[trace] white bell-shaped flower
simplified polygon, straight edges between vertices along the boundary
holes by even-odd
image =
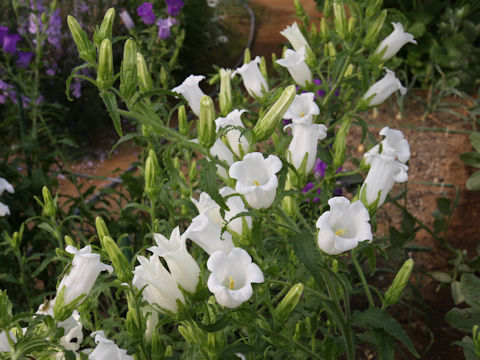
[[[174,278],[165,268],[157,255],[153,254],[149,259],[143,256],[137,256],[140,265],[136,266],[133,272],[134,275],[132,283],[138,290],[143,289],[142,296],[149,304],[156,304],[161,308],[176,313],[178,308],[177,303],[176,304],[177,299],[184,303],[184,299],[183,295],[179,289],[176,281]]]
[[[0,352],[9,352],[12,350],[9,343],[7,338],[7,334],[5,330],[4,330],[0,332]],[[15,336],[9,329],[8,334],[11,340],[12,340],[15,342],[17,341]]]
[[[253,263],[249,254],[241,248],[235,247],[228,253],[217,251],[210,256],[207,262],[207,267],[211,272],[207,284],[209,289],[214,295],[219,304],[229,308],[234,308],[249,300],[253,293],[251,283],[262,283],[264,280],[263,274],[259,267]]]
[[[206,215],[209,219],[211,221],[222,228],[224,224],[224,220],[221,215],[220,210],[220,206],[205,192],[201,192],[200,196],[198,201],[193,198],[189,198],[196,207],[200,215]]]
[[[313,121],[313,116],[319,114],[320,112],[318,105],[315,102],[315,94],[311,92],[307,92],[299,95],[295,95],[295,97],[293,101],[283,117],[286,119],[291,119],[294,123],[298,122],[309,123],[311,124]]]
[[[264,155],[258,152],[254,152],[244,156],[243,160],[233,163],[229,170],[229,176],[237,180],[235,189],[238,193],[243,195],[250,206],[255,209],[267,208],[271,206],[275,198],[278,181],[276,174],[282,167],[282,162],[276,155],[270,155],[265,160]]]
[[[298,51],[294,51],[288,48],[285,53],[285,57],[276,61],[279,65],[287,68],[288,71],[296,83],[301,86],[306,86],[307,82],[310,83],[312,82],[312,74],[308,66],[305,62],[305,53],[306,49],[303,45]]]
[[[210,220],[208,216],[201,214],[192,219],[192,222],[185,232],[186,236],[194,242],[210,255],[216,251],[220,251],[229,252],[234,247],[231,234],[226,231],[222,232],[222,227]]]
[[[90,334],[95,337],[95,342],[97,345],[93,351],[88,355],[88,360],[134,360],[133,356],[127,355],[127,351],[118,347],[115,342],[106,338],[104,333],[101,329],[100,331],[96,331]]]
[[[238,68],[232,73],[232,77],[239,73],[242,77],[244,86],[248,92],[251,96],[262,97],[264,93],[269,91],[268,85],[259,68],[259,63],[262,61],[258,55],[256,58]]]
[[[220,195],[226,199],[225,201],[227,205],[230,210],[225,212],[225,220],[227,223],[227,227],[229,230],[241,235],[243,231],[243,221],[245,221],[248,228],[251,229],[252,225],[252,220],[250,216],[239,217],[234,219],[233,218],[239,214],[247,211],[244,203],[241,197],[238,195],[235,196],[236,192],[235,190],[229,187],[224,187],[220,189]]]
[[[226,137],[229,145],[232,151],[240,158],[248,151],[249,145],[247,138],[243,135],[239,129],[234,128],[230,128],[226,133]],[[231,112],[225,117],[220,117],[215,120],[216,124],[217,131],[222,128],[230,127],[234,127],[245,128],[241,119],[241,115],[247,110],[240,110],[236,109]]]
[[[0,177],[0,196],[2,195],[4,191],[6,191],[13,194],[14,193],[14,189],[12,185],[5,179]],[[0,217],[8,215],[10,215],[10,210],[8,206],[7,205],[0,202]]]
[[[370,169],[360,191],[360,199],[366,198],[367,205],[371,205],[376,201],[378,196],[380,196],[379,200],[377,204],[377,208],[383,205],[388,194],[392,188],[395,182],[404,182],[408,180],[408,166],[398,161],[396,161],[394,156],[382,155],[376,155],[366,158],[367,162],[371,165]]]
[[[394,31],[381,42],[375,53],[380,53],[386,48],[385,52],[382,57],[382,60],[385,61],[389,59],[395,55],[405,44],[409,42],[414,44],[418,44],[417,43],[412,34],[405,32],[402,24],[398,23],[392,22],[393,28],[394,26]]]
[[[230,165],[234,162],[233,154],[226,144],[220,139],[217,139],[209,150],[212,156],[217,156],[221,160],[225,162]],[[217,164],[216,166],[218,175],[226,179],[228,176],[226,169],[222,166]]]
[[[173,277],[183,288],[191,293],[195,292],[199,279],[200,268],[194,259],[188,252],[186,246],[186,238],[185,233],[181,236],[178,225],[172,232],[169,240],[161,234],[155,233],[154,236],[157,246],[151,247],[148,250],[159,256],[164,258],[168,266],[170,272]]]
[[[104,264],[100,261],[100,255],[92,252],[91,246],[88,245],[79,250],[69,244],[65,250],[69,253],[74,254],[74,257],[72,261],[72,266],[68,273],[63,278],[57,288],[57,295],[65,287],[64,298],[64,303],[67,304],[79,297],[81,295],[88,295],[90,292],[97,278],[102,271],[108,271],[110,274],[113,270],[112,266]]]
[[[203,96],[205,95],[198,85],[200,81],[206,78],[202,75],[190,75],[184,80],[182,84],[172,89],[172,91],[180,94],[187,99],[189,105],[193,112],[198,116],[200,116],[200,103]]]
[[[328,200],[330,210],[323,213],[316,222],[316,226],[319,230],[318,235],[318,244],[320,249],[326,253],[332,255],[337,255],[354,248],[362,241],[371,241],[373,238],[369,221],[370,219],[368,211],[361,201],[357,201],[352,203],[345,197],[334,197]]]
[[[363,99],[367,99],[371,96],[375,94],[375,95],[369,102],[369,106],[374,106],[378,105],[382,103],[393,93],[398,90],[400,90],[401,95],[405,95],[407,90],[402,85],[399,79],[396,78],[394,72],[386,68],[384,68],[387,74],[380,80],[371,86],[367,91],[363,97]]]
[[[301,32],[296,22],[295,21],[292,25],[288,26],[283,30],[279,33],[282,35],[289,41],[292,46],[296,51],[301,50],[299,49],[303,47],[307,48],[311,48]]]
[[[409,144],[400,130],[392,129],[385,127],[381,129],[379,134],[386,137],[380,142],[382,143],[376,145],[372,148],[366,153],[364,155],[365,158],[379,154],[380,149],[381,147],[381,154],[386,155],[392,156],[402,163],[404,163],[408,161],[410,157],[410,151]]]
[[[327,127],[322,124],[312,124],[301,122],[297,122],[285,126],[284,130],[291,127],[293,136],[288,149],[288,159],[291,164],[294,165],[297,170],[299,170],[305,155],[308,153],[305,171],[308,173],[312,170],[316,159],[317,149],[317,141],[325,138],[327,134]]]

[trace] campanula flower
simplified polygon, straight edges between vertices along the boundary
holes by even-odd
[[[389,59],[395,55],[405,44],[409,42],[414,44],[418,44],[417,43],[412,34],[405,32],[402,24],[393,22],[392,23],[394,30],[390,35],[383,40],[377,49],[375,53],[381,53],[385,48],[385,52],[382,57],[382,60],[385,61]]]
[[[382,103],[395,91],[400,90],[401,95],[405,95],[407,90],[402,85],[399,79],[396,78],[394,72],[386,68],[384,68],[387,74],[380,80],[371,86],[367,91],[363,97],[363,99],[367,99],[371,96],[375,94],[375,95],[369,102],[368,106],[374,106],[378,105]]]
[[[239,73],[242,77],[244,86],[250,95],[253,96],[260,97],[269,90],[268,85],[265,79],[260,71],[259,66],[261,60],[259,56],[248,63],[243,65],[232,73],[232,77]]]
[[[158,37],[161,39],[167,39],[170,37],[171,33],[170,29],[176,22],[177,21],[173,18],[169,17],[166,19],[159,18],[156,22],[157,27],[158,25]]]
[[[221,139],[217,139],[209,150],[212,156],[217,156],[221,160],[225,162],[229,165],[233,164],[234,161],[233,154],[226,144]],[[217,164],[217,174],[225,179],[228,178],[227,170],[222,166]]]
[[[207,215],[201,214],[193,218],[192,222],[185,232],[186,236],[194,242],[210,255],[216,251],[223,251],[227,253],[234,247],[231,234],[226,231],[222,231],[222,227],[213,221]]]
[[[308,66],[305,62],[305,48],[303,45],[298,51],[294,51],[288,48],[285,53],[285,57],[276,61],[280,65],[287,68],[288,71],[296,83],[301,86],[306,86],[306,84],[312,82],[312,74]]]
[[[127,351],[118,347],[115,342],[106,338],[104,333],[101,329],[100,331],[96,331],[90,334],[93,337],[95,337],[95,342],[97,345],[93,351],[88,355],[88,359],[91,360],[134,360],[133,356],[127,355]]]
[[[293,101],[284,116],[285,119],[291,119],[293,123],[298,122],[313,124],[313,115],[318,115],[320,112],[318,105],[315,102],[315,93],[307,92],[299,95],[296,95]]]
[[[172,89],[172,91],[180,94],[186,98],[190,107],[194,113],[198,116],[200,116],[200,103],[203,96],[205,95],[199,86],[199,82],[206,78],[202,75],[190,75],[184,80],[182,84]]]
[[[222,128],[230,127],[226,132],[226,137],[231,150],[240,158],[248,151],[249,145],[247,138],[243,135],[242,135],[240,130],[232,127],[245,128],[243,124],[241,119],[241,115],[247,111],[245,110],[240,110],[236,109],[231,112],[225,117],[220,117],[215,120],[217,131]]]
[[[4,35],[3,46],[3,50],[8,53],[13,54],[17,51],[17,42],[21,40],[21,39],[20,35],[16,34],[8,34],[8,33]]]
[[[166,10],[168,15],[172,16],[176,17],[175,16],[179,15],[184,4],[182,0],[166,0],[167,10]]]
[[[238,214],[248,211],[247,210],[244,203],[242,199],[239,195],[232,195],[236,194],[235,190],[229,187],[224,187],[220,189],[220,195],[225,198],[225,202],[230,210],[225,212],[225,222],[227,222],[227,226],[228,230],[232,231],[237,234],[242,235],[243,229],[243,220],[250,230],[252,226],[252,220],[250,216],[239,217],[235,218]]]
[[[145,2],[138,6],[137,9],[137,14],[141,17],[143,22],[147,25],[151,25],[155,23],[155,19],[156,17],[153,11],[153,5],[149,2]]]
[[[282,35],[289,41],[293,48],[297,51],[301,49],[303,47],[305,47],[305,49],[310,49],[310,46],[301,32],[296,22],[295,21],[292,25],[288,26],[283,30],[279,33]]]
[[[23,68],[25,68],[29,65],[34,54],[33,52],[18,52],[17,57],[18,55],[17,65]]]
[[[385,127],[381,129],[379,134],[386,137],[381,141],[381,143],[376,145],[366,153],[364,155],[365,158],[375,155],[379,154],[381,144],[381,154],[386,155],[392,156],[402,163],[406,163],[410,157],[410,150],[408,141],[404,137],[403,133],[399,130],[393,129],[388,128],[390,127]]]

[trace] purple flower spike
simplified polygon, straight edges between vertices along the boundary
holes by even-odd
[[[318,158],[315,163],[313,170],[314,171],[314,175],[317,179],[319,177],[324,178],[326,169],[327,169],[327,164],[320,159]]]
[[[18,55],[17,65],[23,68],[25,68],[29,65],[34,54],[33,52],[19,52]]]
[[[8,31],[8,28],[4,26],[1,26],[0,24],[0,45],[2,45],[4,41],[4,38]]]
[[[20,35],[16,34],[10,34],[6,33],[4,37],[3,46],[3,50],[6,52],[13,54],[16,52],[17,46],[17,42],[21,40],[21,39]]]
[[[137,9],[137,14],[142,18],[143,22],[147,25],[151,25],[155,23],[155,15],[153,11],[153,6],[152,4],[148,2],[143,2]]]
[[[59,9],[57,9],[52,15],[49,22],[49,26],[46,32],[47,36],[47,41],[53,46],[57,49],[61,49],[61,26],[62,22]]]
[[[166,0],[167,10],[167,14],[174,17],[178,15],[184,5],[183,0]]]

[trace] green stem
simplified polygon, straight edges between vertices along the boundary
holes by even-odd
[[[31,298],[29,286],[27,286],[25,279],[26,279],[23,264],[23,260],[20,253],[17,248],[16,250],[15,248],[15,253],[17,260],[19,264],[20,272],[20,280],[26,299],[28,307],[29,308],[33,307],[31,303],[32,299]]]
[[[372,297],[368,284],[367,284],[365,276],[357,258],[357,250],[355,247],[352,251],[352,255],[351,257],[354,265],[360,277],[366,295],[369,302],[370,307],[375,307],[375,304]]]

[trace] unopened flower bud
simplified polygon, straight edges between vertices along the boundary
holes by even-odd
[[[325,17],[322,17],[320,21],[320,32],[322,39],[323,42],[326,42],[328,39],[327,25],[326,22]]]
[[[317,27],[315,23],[312,23],[310,27],[310,38],[311,40],[315,40],[317,38],[318,34]]]
[[[380,13],[370,25],[370,27],[367,32],[364,39],[364,45],[365,47],[369,47],[373,45],[377,40],[377,38],[382,28],[386,18],[387,14],[387,10],[383,9]]]
[[[191,162],[188,174],[190,181],[191,181],[196,178],[197,170],[197,164],[196,160],[192,160],[192,162]]]
[[[147,92],[153,89],[153,83],[150,75],[144,58],[142,54],[138,52],[137,53],[137,73],[138,79],[140,86],[140,88],[142,92]]]
[[[305,13],[304,9],[299,0],[294,0],[294,2],[295,12],[298,17],[301,17],[305,15]]]
[[[51,195],[50,192],[46,186],[45,185],[42,189],[43,202],[44,206],[43,207],[43,211],[44,215],[49,217],[53,220],[56,216],[56,211],[57,209],[55,201],[53,200]]]
[[[123,58],[120,77],[120,90],[126,99],[130,99],[135,93],[137,86],[137,46],[134,40],[128,39],[124,45],[124,49]]]
[[[351,123],[351,119],[345,119],[342,123],[339,130],[335,136],[335,139],[333,144],[334,158],[333,165],[335,169],[337,169],[342,166],[345,160],[346,142],[346,138],[348,134]]]
[[[127,331],[131,336],[138,336],[137,333],[143,333],[145,328],[143,318],[141,312],[137,310],[134,296],[131,292],[127,292],[127,300],[128,310],[126,316],[126,321],[125,323]]]
[[[168,75],[166,70],[164,66],[162,66],[160,70],[160,81],[162,85],[165,89],[167,89],[169,88],[168,83]]]
[[[357,20],[358,19],[354,16],[351,16],[348,21],[348,36],[349,36],[354,33],[355,28],[354,30]]]
[[[476,357],[479,358],[480,358],[480,328],[478,325],[474,325],[472,330],[472,334],[473,342],[475,349],[474,349]]]
[[[165,352],[165,351],[162,344],[162,339],[160,334],[158,331],[154,331],[152,335],[152,337],[150,343],[151,350],[150,357],[151,360],[159,360],[164,359],[163,353]]]
[[[204,95],[201,100],[200,105],[200,115],[198,123],[198,139],[200,144],[206,148],[210,148],[214,144],[215,140],[215,111],[213,101],[210,96]]]
[[[96,53],[95,48],[91,42],[90,42],[86,33],[80,26],[77,21],[73,16],[69,15],[67,18],[67,22],[74,41],[77,47],[79,54],[80,58],[90,63],[95,63],[96,59]]]
[[[99,53],[99,59],[97,77],[97,82],[100,89],[104,91],[108,90],[112,86],[114,79],[113,59],[112,46],[112,42],[108,39],[104,39],[101,43]]]
[[[258,121],[253,130],[257,141],[262,141],[268,138],[276,129],[283,118],[284,115],[290,106],[294,99],[296,94],[296,89],[295,85],[289,85],[283,92],[279,98],[271,107],[265,115],[260,119]]]
[[[158,178],[160,173],[158,161],[155,153],[153,150],[149,150],[149,155],[146,160],[145,165],[145,193],[151,201],[152,200],[156,199],[160,191],[160,187],[159,185]]]
[[[251,59],[251,53],[249,48],[246,48],[244,53],[244,57],[243,61],[245,65],[246,64],[250,63]]]
[[[261,73],[265,79],[265,80],[269,80],[268,79],[267,65],[266,60],[264,56],[262,56],[260,61],[259,68]]]
[[[219,101],[220,111],[222,116],[226,116],[230,112],[232,108],[232,96],[231,77],[232,71],[229,69],[225,69],[221,68],[220,71],[220,86]]]
[[[109,236],[104,236],[101,240],[102,250],[106,251],[112,263],[118,278],[121,282],[129,282],[132,278],[132,271],[130,270],[130,266],[127,260],[123,254],[114,240]]]
[[[188,135],[190,128],[186,112],[185,105],[181,105],[178,109],[178,125],[180,134],[184,135],[184,136]]]
[[[293,310],[296,308],[303,293],[304,287],[303,283],[298,283],[293,286],[278,305],[274,311],[274,315],[277,320],[284,322],[288,319]]]
[[[76,245],[72,238],[70,236],[66,235],[65,234],[64,241],[66,245],[70,245],[75,247]]]
[[[347,77],[353,74],[354,68],[353,64],[349,64],[345,72],[344,77]]]
[[[345,39],[348,37],[348,27],[346,17],[345,10],[343,2],[336,0],[334,0],[333,5],[334,12],[335,18],[335,27],[336,31],[340,37],[340,38]]]
[[[334,57],[335,57],[337,52],[336,53],[335,45],[331,42],[329,42],[328,45],[328,50],[329,56]]]
[[[367,19],[371,19],[381,8],[383,4],[383,0],[369,0],[369,2],[365,13],[367,18]]]
[[[332,4],[332,0],[325,0],[324,4],[323,11],[324,18],[329,18],[331,14]]]
[[[103,40],[107,39],[111,40],[112,38],[112,32],[113,24],[115,16],[115,9],[113,8],[109,8],[111,9],[108,9],[100,26],[100,29],[94,33],[94,41],[96,46],[99,47],[103,41]]]
[[[413,269],[414,263],[412,259],[408,259],[403,265],[395,277],[391,285],[386,292],[383,303],[383,308],[386,308],[398,302],[401,298],[403,294],[403,290],[408,283],[411,273]]]

